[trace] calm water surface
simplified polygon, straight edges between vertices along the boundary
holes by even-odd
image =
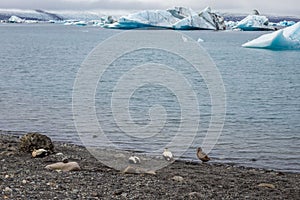
[[[184,33],[196,40],[200,37],[205,41],[201,44],[208,52],[218,67],[222,76],[226,90],[227,100],[227,112],[223,132],[216,145],[210,154],[215,162],[231,162],[249,166],[260,167],[300,172],[300,64],[299,51],[276,51],[242,48],[241,44],[264,33],[262,32],[239,32],[185,31]],[[56,140],[66,141],[81,144],[73,121],[72,104],[72,91],[75,78],[82,62],[92,49],[100,42],[122,31],[101,29],[94,27],[80,27],[57,25],[0,25],[0,114],[0,130],[21,131],[37,131],[47,134]],[[171,54],[163,56],[157,51],[139,51],[115,61],[102,82],[104,87],[97,87],[95,104],[98,118],[109,138],[120,148],[137,150],[151,154],[153,149],[166,144],[175,133],[180,123],[180,104],[172,92],[164,87],[154,86],[141,87],[135,93],[130,101],[130,108],[133,118],[137,124],[146,125],[149,121],[148,111],[151,106],[157,104],[164,106],[168,114],[168,119],[166,125],[162,131],[163,137],[145,140],[129,137],[120,131],[113,120],[110,109],[110,97],[112,89],[124,71],[141,62],[150,62],[154,60],[160,63],[171,64],[174,58]],[[187,76],[195,84],[194,88],[200,100],[201,121],[199,133],[191,147],[181,159],[195,160],[195,148],[201,144],[207,128],[211,110],[209,95],[204,81],[196,78],[194,74],[185,69],[186,63],[178,60],[180,64],[176,70]]]

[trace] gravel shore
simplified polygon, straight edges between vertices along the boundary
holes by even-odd
[[[261,169],[239,167],[232,165],[203,163],[192,163],[177,161],[162,169],[156,171],[156,175],[144,174],[125,174],[105,166],[91,155],[84,147],[58,142],[54,142],[56,152],[60,152],[67,156],[69,160],[78,162],[81,168],[81,171],[63,172],[52,171],[44,168],[47,165],[59,161],[55,155],[51,155],[43,158],[32,158],[29,153],[22,153],[18,151],[18,147],[19,137],[4,134],[0,134],[0,199],[294,199],[292,200],[300,199],[300,173],[286,173]]]

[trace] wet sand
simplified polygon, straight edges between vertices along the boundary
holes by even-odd
[[[42,158],[32,158],[29,153],[22,153],[18,151],[19,137],[4,134],[0,134],[0,199],[295,199],[300,199],[300,174],[251,168],[242,167],[231,164],[192,163],[177,161],[162,169],[156,171],[156,175],[142,174],[125,174],[116,170],[105,166],[91,155],[84,147],[58,142],[54,142],[56,152],[60,152],[67,156],[69,160],[78,162],[81,168],[81,171],[63,172],[52,171],[44,168],[47,165],[61,160],[57,156],[53,155]]]

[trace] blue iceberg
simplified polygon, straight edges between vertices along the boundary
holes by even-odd
[[[275,32],[263,35],[258,38],[246,43],[242,45],[243,47],[252,48],[262,48],[283,50],[284,49],[296,49],[300,50],[300,21],[292,26],[276,31]]]
[[[274,28],[269,26],[269,21],[267,17],[265,16],[260,15],[256,14],[252,14],[254,15],[249,15],[245,18],[239,22],[238,22],[236,26],[232,27],[235,29],[239,29],[245,31],[263,31],[274,30]]]
[[[163,28],[181,30],[199,29],[214,30],[224,29],[225,27],[224,18],[212,12],[210,8],[208,7],[199,14],[189,8],[179,7],[175,7],[167,10],[148,10],[142,11],[125,16],[120,17],[118,21],[114,23],[110,24],[106,24],[102,27],[107,28],[127,29],[138,28],[149,28],[153,27],[158,28]]]

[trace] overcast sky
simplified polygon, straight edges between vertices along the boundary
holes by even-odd
[[[176,6],[190,7],[196,11],[199,11],[207,6],[209,6],[218,11],[228,11],[244,13],[250,13],[254,9],[258,9],[261,13],[266,14],[289,15],[300,16],[300,5],[299,0],[0,0],[0,8],[34,9],[57,10],[131,10],[154,9],[164,9]]]

